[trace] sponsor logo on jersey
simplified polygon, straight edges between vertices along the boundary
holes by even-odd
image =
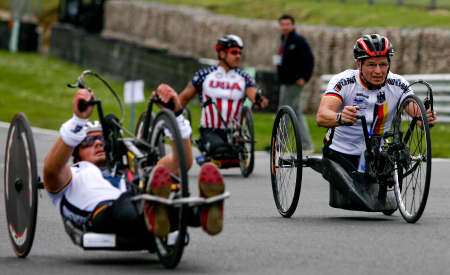
[[[209,87],[212,88],[218,88],[226,90],[238,90],[238,91],[242,90],[238,82],[229,82],[225,81],[211,80],[209,83]]]
[[[339,81],[334,87],[334,90],[339,93],[342,88],[343,87],[350,84],[354,84],[356,81],[356,77],[355,76],[348,78],[344,78]]]
[[[394,79],[390,78],[385,81],[390,85],[393,85],[399,87],[405,92],[408,90],[408,85],[400,80],[401,79]]]

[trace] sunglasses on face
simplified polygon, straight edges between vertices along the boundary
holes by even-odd
[[[232,55],[242,55],[242,51],[240,50],[229,50],[228,53]]]
[[[93,145],[94,145],[97,140],[104,144],[104,139],[103,135],[100,135],[96,136],[87,136],[80,144],[81,147],[84,148],[89,147]]]

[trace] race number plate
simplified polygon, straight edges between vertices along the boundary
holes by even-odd
[[[23,258],[27,256],[31,249],[34,237],[37,213],[37,186],[38,182],[36,156],[32,132],[24,113],[18,113],[13,119],[10,125],[8,133],[5,151],[5,156],[4,185],[7,223],[9,235],[14,249],[17,256]]]

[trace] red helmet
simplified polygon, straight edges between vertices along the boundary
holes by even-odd
[[[369,35],[365,35],[357,40],[354,46],[353,52],[355,60],[360,60],[372,57],[386,57],[391,58],[394,54],[394,50],[389,40],[384,36],[377,34],[371,34]]]
[[[233,34],[229,34],[224,36],[219,39],[218,40],[215,47],[216,52],[222,51],[230,48],[237,47],[241,49],[243,49],[244,46],[242,40],[239,36]]]

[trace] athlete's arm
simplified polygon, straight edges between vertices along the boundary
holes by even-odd
[[[411,117],[415,117],[420,115],[420,111],[419,106],[412,102],[406,106],[406,111]],[[436,112],[432,112],[431,109],[428,109],[427,111],[428,123],[431,125],[437,123],[437,117]]]
[[[254,87],[247,87],[245,91],[246,96],[255,104],[261,108],[266,108],[268,105],[269,104],[269,100],[264,96],[260,96],[259,100],[257,97],[257,89]]]
[[[48,153],[44,161],[43,175],[45,188],[50,192],[59,192],[70,182],[72,175],[68,162],[73,152],[73,148],[66,144],[61,137],[58,137],[56,141]],[[93,108],[92,106],[88,107],[83,113],[78,110],[78,104],[80,100],[90,101],[92,95],[86,90],[82,89],[76,93],[72,101],[72,109],[74,114],[79,118],[86,119],[91,115]]]
[[[184,108],[190,101],[198,92],[194,85],[190,82],[189,82],[186,87],[182,90],[179,96],[180,102],[182,107]]]
[[[329,128],[339,126],[339,124],[337,121],[338,112],[341,108],[343,102],[339,97],[323,95],[317,113],[316,118],[317,126]],[[356,106],[344,106],[341,113],[341,124],[352,124],[356,122],[357,110]]]
[[[163,102],[166,103],[173,101],[175,105],[175,112],[180,111],[183,107],[180,99],[181,95],[178,95],[173,88],[166,84],[160,84],[156,90],[156,93]],[[183,140],[182,140],[186,162],[188,170],[192,165],[193,161],[192,149],[192,145],[190,137],[191,129],[189,122],[186,126],[185,121],[178,121],[179,118],[183,118],[181,116],[177,118],[177,122],[182,123],[183,127],[180,127],[180,123],[179,125],[180,131],[188,130],[188,136],[184,137],[184,132],[181,133]],[[178,171],[178,156],[174,154],[168,154],[159,160],[158,164],[162,165],[170,169],[172,172],[177,173]],[[186,91],[189,86],[188,85],[182,93]],[[189,90],[185,93],[188,94]],[[177,152],[174,149],[173,152]]]

